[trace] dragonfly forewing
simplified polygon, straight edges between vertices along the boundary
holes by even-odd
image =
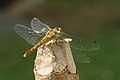
[[[67,37],[72,39],[71,46],[73,48],[83,51],[94,51],[100,49],[100,46],[97,41],[96,41],[89,39],[82,38],[74,36],[75,35],[70,35],[66,33],[63,33],[63,36]]]
[[[39,20],[37,18],[33,18],[31,22],[31,26],[32,30],[36,32],[37,33],[47,32],[50,28],[49,26],[43,23]]]

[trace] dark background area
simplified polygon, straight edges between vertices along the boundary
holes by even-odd
[[[58,26],[62,28],[64,32],[65,32],[83,37],[92,39],[98,41],[101,47],[100,50],[92,52],[87,52],[87,54],[90,58],[91,59],[91,63],[87,64],[83,63],[78,63],[76,62],[80,75],[80,80],[119,80],[120,78],[120,57],[120,25],[120,0],[1,0],[0,3],[0,80],[34,80],[34,76],[33,72],[34,62],[36,52],[35,52],[28,57],[23,59],[22,54],[32,46],[15,33],[13,29],[14,25],[18,23],[23,25],[30,26],[30,22],[33,17],[35,17],[39,19],[50,26]]]

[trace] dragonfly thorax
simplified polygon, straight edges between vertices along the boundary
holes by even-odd
[[[61,35],[62,31],[62,29],[61,28],[55,27],[54,29],[50,29],[46,34],[47,37],[52,38],[57,38]]]

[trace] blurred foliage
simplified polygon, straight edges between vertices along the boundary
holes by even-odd
[[[119,37],[120,31],[120,0],[67,0],[33,0],[13,0],[8,4],[7,0],[5,0],[3,7],[1,4],[0,9],[1,10],[0,17],[0,80],[16,80],[14,79],[21,80],[33,80],[34,78],[33,69],[36,52],[35,52],[28,57],[26,58],[22,58],[23,53],[31,47],[31,45],[26,42],[13,31],[13,26],[17,23],[23,24],[27,26],[30,26],[30,21],[33,17],[37,17],[38,18],[45,23],[51,26],[58,26],[62,27],[65,32],[72,34],[78,35],[82,37],[86,37],[98,41],[101,47],[100,50],[92,52],[86,52],[86,54],[90,57],[91,61],[91,63],[87,64],[77,63],[76,61],[77,69],[79,70],[80,76],[80,80],[119,80],[120,78],[119,73],[120,75],[120,57],[119,59],[120,53],[120,45],[119,40],[120,42],[120,35]]]

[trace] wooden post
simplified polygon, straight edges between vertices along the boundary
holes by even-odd
[[[35,80],[79,80],[79,76],[77,72],[76,73],[76,68],[73,58],[69,43],[72,40],[70,39],[66,39],[62,40],[58,40],[56,43],[54,40],[52,40],[46,43],[43,47],[39,47],[37,53],[36,60],[35,58],[34,70]]]

